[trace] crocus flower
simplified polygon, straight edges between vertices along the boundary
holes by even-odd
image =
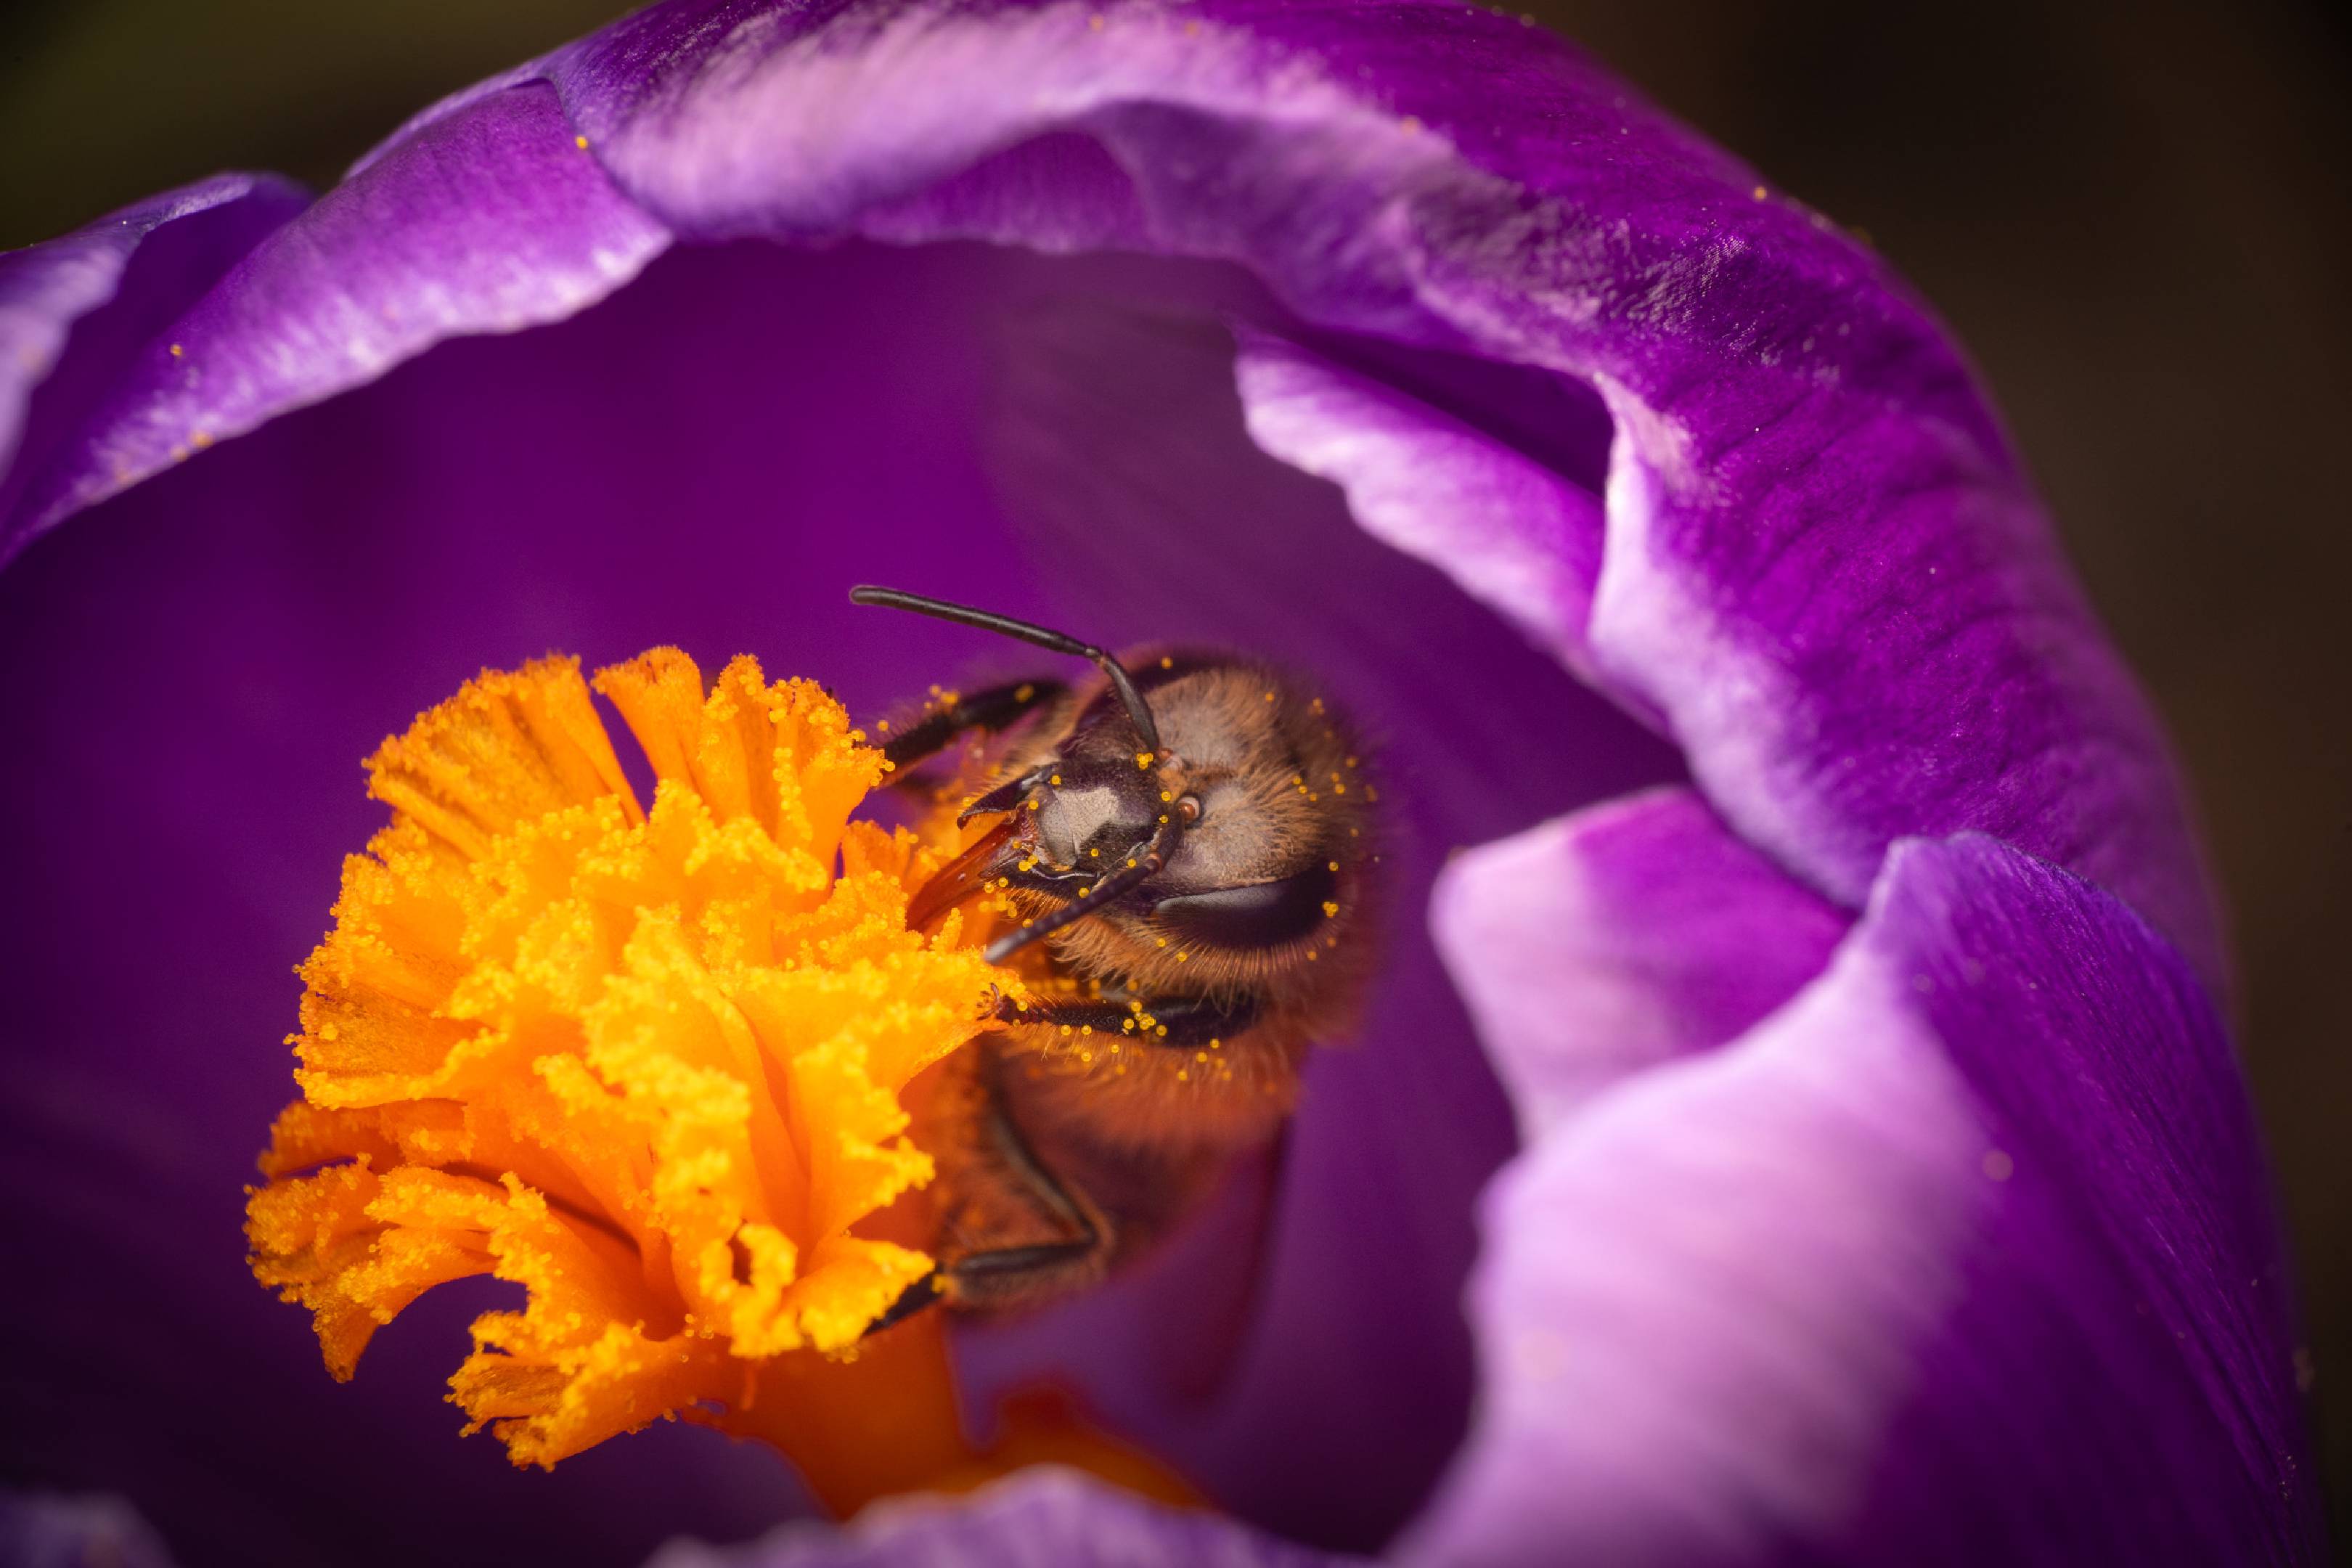
[[[426,1298],[334,1385],[301,1319],[252,1289],[238,1230],[257,1136],[285,1100],[294,963],[317,942],[341,858],[381,825],[350,764],[477,672],[562,648],[605,665],[662,643],[825,679],[861,714],[971,670],[969,638],[844,605],[856,580],[927,588],[1115,641],[1163,637],[1242,646],[1313,670],[1375,736],[1392,788],[1397,928],[1358,1038],[1317,1058],[1267,1213],[1247,1194],[1134,1275],[1033,1321],[958,1331],[968,1410],[1045,1377],[1213,1506],[1173,1512],[1082,1472],[1027,1469],[968,1500],[911,1499],[751,1549],[759,1563],[1314,1561],[1351,1551],[1416,1563],[2293,1563],[2324,1552],[2294,1379],[2289,1289],[2244,1095],[2219,1015],[2223,973],[2210,903],[2161,739],[2068,575],[2016,457],[1958,353],[1883,265],[1816,215],[1517,18],[1439,4],[819,5],[677,0],[431,108],[317,199],[264,175],[205,181],[0,262],[0,657],[10,675],[8,1207],[9,1474],[51,1493],[121,1493],[189,1561],[633,1562],[671,1533],[743,1538],[801,1506],[771,1453],[671,1423],[519,1476],[439,1400],[465,1316],[503,1297]],[[44,1531],[118,1514],[33,1504]]]

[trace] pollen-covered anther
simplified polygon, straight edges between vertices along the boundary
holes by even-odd
[[[594,677],[633,732],[657,779],[649,810],[633,793],[575,661],[551,659],[472,681],[370,759],[370,793],[392,808],[392,822],[346,863],[332,930],[303,966],[297,1100],[279,1116],[247,1216],[254,1271],[311,1311],[330,1371],[348,1378],[373,1332],[435,1284],[487,1273],[522,1286],[520,1307],[479,1317],[451,1398],[522,1463],[548,1464],[681,1408],[730,1426],[780,1357],[844,1357],[932,1259],[871,1233],[879,1212],[933,1175],[930,1157],[908,1141],[901,1089],[983,1026],[983,1000],[1008,977],[982,962],[957,915],[930,938],[906,929],[908,900],[944,862],[913,836],[848,819],[886,766],[816,684],[767,681],[749,658],[731,662],[710,687],[685,654],[663,648]],[[791,1423],[792,1377],[759,1417],[765,1435]]]

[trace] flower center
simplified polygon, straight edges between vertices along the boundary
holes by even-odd
[[[897,1201],[930,1180],[932,1160],[906,1138],[909,1080],[977,1033],[989,990],[1011,979],[982,961],[959,911],[929,938],[907,929],[907,901],[945,858],[914,835],[849,819],[888,766],[829,696],[806,680],[769,684],[748,657],[730,662],[708,692],[692,659],[665,648],[594,676],[641,745],[658,780],[649,813],[634,795],[575,661],[553,659],[475,679],[369,760],[370,793],[393,808],[393,821],[345,865],[332,930],[303,966],[297,1100],[278,1118],[247,1213],[256,1276],[311,1311],[331,1373],[348,1379],[373,1332],[434,1285],[485,1273],[523,1287],[523,1307],[479,1316],[451,1398],[523,1464],[546,1465],[673,1412],[778,1441],[837,1507],[971,1459],[956,1433],[938,1324],[919,1319],[860,1347],[867,1326],[929,1268],[919,1214]],[[860,1447],[888,1451],[887,1474],[851,1475]]]

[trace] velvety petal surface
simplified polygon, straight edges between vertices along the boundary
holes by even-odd
[[[1628,1079],[1531,1148],[1491,1190],[1473,1303],[1481,1348],[1481,1402],[1472,1442],[1402,1555],[1413,1562],[1502,1564],[1552,1555],[1617,1563],[2314,1563],[2325,1555],[2289,1354],[2288,1297],[2248,1108],[2225,1037],[2197,981],[2169,946],[2111,897],[2015,849],[1975,837],[1898,847],[1864,918],[1820,980],[1728,1047]],[[1538,1051],[1509,1069],[1521,1081],[1558,1066]],[[1508,1026],[1488,1037],[1505,1058],[1528,1031]],[[1516,1025],[1541,1022],[1541,1001],[1522,993]]]
[[[975,668],[971,639],[846,609],[843,584],[891,580],[1099,634],[1242,643],[1313,668],[1370,726],[1397,784],[1396,947],[1357,1049],[1326,1053],[1270,1197],[1233,1196],[1231,1237],[971,1350],[981,1392],[1053,1368],[1244,1516],[1323,1545],[1374,1547],[1416,1510],[1466,1423],[1471,1347],[1454,1297],[1470,1256],[1469,1196],[1512,1149],[1511,1117],[1420,920],[1444,856],[1681,772],[1696,786],[1465,861],[1443,922],[1469,1001],[1544,1142],[1492,1211],[1486,1415],[1426,1549],[1481,1558],[1557,1526],[1629,1552],[1848,1540],[1910,1547],[1930,1516],[1923,1462],[1869,1490],[1883,1518],[1821,1489],[1888,1433],[2000,1483],[1990,1542],[2040,1518],[2052,1474],[2088,1489],[2290,1453],[2263,1329],[2220,1295],[2263,1223],[2229,1074],[2191,981],[2121,909],[2017,849],[2107,887],[2215,978],[2211,919],[2158,739],[2070,582],[1997,425],[1955,350],[1874,258],[1570,52],[1503,17],[1435,3],[899,6],[705,0],[658,5],[428,111],[151,330],[9,477],[0,547],[103,500],[0,578],[0,654],[35,768],[1,776],[9,936],[19,962],[0,1187],[58,1195],[10,1209],[0,1249],[60,1287],[5,1302],[9,1338],[49,1348],[9,1410],[12,1473],[129,1489],[173,1537],[225,1560],[623,1560],[678,1522],[740,1531],[793,1506],[761,1458],[672,1428],[517,1485],[488,1445],[457,1446],[433,1392],[458,1318],[403,1322],[357,1387],[327,1388],[298,1319],[254,1298],[236,1252],[249,1139],[283,1096],[290,965],[320,930],[337,859],[373,826],[350,763],[477,668],[561,647],[603,660],[661,641],[831,679],[862,712]],[[1952,963],[1999,938],[2021,973],[2101,973],[2112,1017],[2011,986],[1997,1017],[1936,1013],[1870,969]],[[1590,1306],[1591,1397],[1639,1418],[1596,1437],[1538,1342],[1532,1378],[1507,1372],[1528,1315]],[[1727,1050],[1700,1056],[1801,984],[1902,837],[1970,829],[2017,846],[1908,851],[1827,977]],[[2151,1283],[2126,1195],[2211,1244],[2206,1274]],[[2090,1348],[2079,1311],[2140,1305],[2116,1279],[2168,1289],[2174,1344],[2133,1326]],[[1802,1416],[1758,1477],[1754,1434],[1690,1429],[1712,1399]],[[2173,1506],[2170,1541],[2265,1528],[2242,1487]],[[1607,919],[1560,950],[1587,994],[1547,999],[1544,951],[1515,924]],[[2021,1386],[2093,1424],[2089,1458],[2002,1405]],[[1636,1452],[1655,1463],[1615,1491],[1539,1484],[1563,1455],[1601,1476]],[[2199,1117],[2214,1117],[2204,1199],[2173,1179]],[[2075,1137],[2166,1123],[2126,1160]],[[2094,1213],[2039,1173],[2089,1160]],[[1644,1495],[1693,1531],[1671,1540],[1632,1529]],[[148,1401],[151,1425],[101,1417],[93,1389]],[[2211,1442],[2212,1412],[2245,1388],[2235,1442]]]
[[[1528,1143],[1563,1128],[1581,1106],[1624,1078],[1729,1041],[1778,1008],[1822,971],[1853,917],[1793,879],[1727,828],[1695,791],[1678,786],[1639,795],[1468,850],[1446,866],[1429,910],[1437,942],[1511,1095]]]
[[[1244,430],[1223,316],[1247,280],[1162,263],[1055,260],[973,246],[807,249],[759,244],[672,249],[598,309],[536,331],[450,342],[372,384],[221,445],[47,536],[0,575],[0,668],[19,694],[16,735],[42,766],[0,773],[0,848],[12,989],[0,1191],[41,1194],[0,1215],[0,1268],[49,1285],[0,1298],[0,1336],[43,1351],[0,1390],[11,1473],[130,1494],[187,1562],[635,1562],[669,1533],[745,1536],[800,1506],[773,1457],[671,1425],[520,1477],[488,1440],[460,1441],[441,1384],[488,1292],[417,1308],[383,1333],[353,1384],[330,1383],[302,1316],[254,1289],[243,1265],[238,1217],[262,1129],[287,1096],[295,963],[324,931],[340,860],[374,825],[357,760],[477,669],[565,647],[595,663],[671,639],[712,666],[734,650],[832,680],[862,716],[946,683],[1040,668],[1018,648],[845,603],[844,584],[869,579],[951,594],[1104,636],[1249,645],[1298,663],[1365,722],[1396,811],[1394,948],[1360,1035],[1319,1063],[1273,1192],[1234,1205],[1238,1246],[1206,1247],[1207,1271],[1139,1279],[972,1353],[1002,1384],[1058,1371],[1109,1419],[1244,1515],[1318,1542],[1372,1546],[1411,1516],[1465,1429],[1472,1359],[1457,1294],[1474,1248],[1473,1198],[1514,1142],[1508,1110],[1426,937],[1421,910],[1444,854],[1676,773],[1674,755],[1442,576],[1357,529],[1338,490],[1263,455]],[[1212,1297],[1221,1334],[1175,1354],[1171,1324],[1196,1331]]]
[[[1740,830],[1843,902],[1858,903],[1894,837],[1980,828],[2115,888],[2217,976],[2218,945],[2179,799],[2150,719],[2074,588],[1987,403],[1938,328],[1862,247],[1639,102],[1584,60],[1507,18],[1463,5],[1225,3],[1175,8],[1146,4],[898,12],[851,5],[779,12],[706,5],[649,11],[542,63],[625,191],[683,234],[974,236],[1058,248],[1107,244],[1239,259],[1307,322],[1554,371],[1600,393],[1616,428],[1605,485],[1607,542],[1583,637],[1630,700],[1663,715],[1710,798]]]
[[[789,1527],[757,1543],[730,1550],[678,1542],[657,1553],[646,1568],[1312,1568],[1361,1562],[1282,1542],[1214,1514],[1162,1508],[1073,1473],[1041,1468],[992,1486],[969,1500],[914,1499],[878,1504],[843,1531],[819,1526]]]
[[[252,247],[309,204],[307,192],[274,175],[222,174],[142,201],[53,241],[0,256],[0,519],[9,518],[32,474],[52,460],[54,447],[89,416],[90,403],[112,391],[134,356]],[[0,560],[14,531],[0,524]]]
[[[551,89],[541,82],[490,96],[418,130],[258,244],[119,373],[106,398],[40,471],[29,474],[13,516],[0,521],[0,559],[58,519],[278,415],[360,384],[449,336],[511,331],[571,315],[632,277],[667,241],[667,232],[617,194],[578,144]]]

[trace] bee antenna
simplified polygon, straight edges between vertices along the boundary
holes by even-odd
[[[1102,879],[1089,891],[1053,912],[997,938],[982,953],[985,963],[1001,964],[1015,952],[1093,913],[1162,868],[1168,853],[1181,833],[1181,822],[1172,818],[1160,827],[1145,852],[1120,869]]]
[[[1162,748],[1151,711],[1126,668],[1106,649],[1082,642],[1066,634],[991,612],[879,586],[859,585],[851,589],[849,599],[858,605],[897,608],[979,629],[998,633],[1060,654],[1089,659],[1101,669],[1118,696],[1145,749],[1156,755]]]

